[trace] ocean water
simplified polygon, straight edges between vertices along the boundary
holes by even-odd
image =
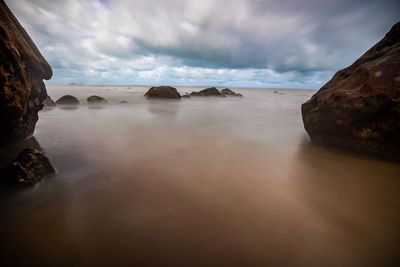
[[[259,266],[400,266],[400,165],[330,150],[311,144],[302,124],[300,106],[315,92],[304,90],[279,90],[279,94],[267,89],[235,89],[245,97],[183,99],[179,101],[170,100],[147,100],[143,96],[148,87],[118,87],[48,86],[49,95],[55,100],[66,93],[77,96],[83,104],[75,109],[56,108],[42,111],[32,142],[41,147],[51,159],[58,171],[57,176],[46,180],[33,188],[22,190],[4,190],[0,198],[0,266]],[[95,94],[110,100],[106,105],[93,107],[86,104],[86,97]],[[202,88],[178,88],[181,94]],[[117,104],[123,99],[129,104]]]

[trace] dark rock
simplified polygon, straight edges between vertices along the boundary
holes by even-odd
[[[122,100],[123,101],[119,101],[119,104],[128,104],[128,101]]]
[[[19,140],[25,139],[33,133],[38,117],[38,113],[42,108],[47,94],[43,79],[50,79],[52,75],[52,69],[42,55],[29,36],[8,8],[4,1],[0,0],[0,5],[0,147],[12,144]]]
[[[275,93],[279,93],[276,89],[274,92]]]
[[[231,96],[237,96],[241,97],[244,95],[237,93],[236,93],[230,89],[228,88],[223,89],[221,90],[221,94]]]
[[[9,181],[22,187],[32,186],[39,182],[43,179],[52,175],[56,172],[49,159],[41,152],[32,148],[28,148],[23,150],[11,164],[7,167],[6,172],[7,177]]]
[[[312,141],[316,143],[381,157],[393,160],[400,160],[400,23],[396,23],[386,36],[363,55],[350,66],[338,72],[308,101],[302,105],[302,113],[304,126]]]
[[[56,102],[57,105],[78,105],[80,104],[79,100],[75,97],[70,95],[65,95],[58,99]]]
[[[51,96],[47,96],[45,100],[43,102],[44,107],[48,108],[52,108],[56,106],[56,103],[49,97]]]
[[[145,95],[146,96],[149,98],[163,98],[176,99],[180,99],[181,97],[176,88],[168,86],[161,86],[159,87],[151,87]]]
[[[105,98],[98,96],[94,95],[89,97],[88,96],[87,101],[89,104],[94,103],[107,103],[107,100]]]
[[[221,94],[221,93],[217,88],[213,87],[209,88],[207,88],[202,90],[198,92],[195,92],[195,91],[190,94],[190,96],[212,96],[225,97],[225,95]]]

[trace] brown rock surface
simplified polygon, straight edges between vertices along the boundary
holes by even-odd
[[[168,86],[160,86],[158,87],[151,87],[145,95],[146,96],[149,98],[165,98],[176,99],[180,99],[181,97],[176,88]]]
[[[43,57],[29,36],[8,8],[3,0],[0,0],[0,147],[8,145],[32,135],[38,118],[38,111],[42,109],[44,101],[47,95],[46,89],[42,79],[51,79],[52,73],[52,69]]]
[[[43,179],[55,173],[56,172],[49,159],[41,152],[35,149],[31,148],[26,148],[20,153],[14,161],[10,164],[6,170],[6,174],[9,181],[22,187],[32,186],[39,182]]]
[[[225,95],[221,94],[221,93],[217,88],[213,87],[209,88],[207,88],[202,90],[198,92],[193,92],[189,95],[192,96],[212,96],[225,97]]]
[[[396,23],[382,40],[375,45],[350,66],[336,73],[333,78],[329,81],[308,101],[302,105],[302,115],[305,128],[313,142],[394,160],[400,160],[400,23]]]

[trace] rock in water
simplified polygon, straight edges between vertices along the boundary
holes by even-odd
[[[87,100],[88,103],[107,103],[107,100],[105,98],[98,96],[95,95],[88,97]]]
[[[52,70],[50,66],[43,57],[29,36],[8,8],[3,0],[0,0],[0,147],[8,145],[32,135],[38,118],[38,111],[42,109],[47,94],[43,79],[50,79],[52,75]]]
[[[46,177],[50,176],[56,172],[49,159],[41,152],[35,149],[31,148],[27,148],[22,151],[17,157],[8,167],[6,170],[6,174],[9,180],[13,183],[23,187],[32,186],[39,182]]]
[[[237,96],[241,97],[244,95],[236,93],[230,89],[228,88],[223,89],[221,90],[221,94],[231,96]]]
[[[221,93],[217,88],[213,87],[209,88],[207,88],[200,91],[199,92],[195,92],[195,91],[190,94],[190,96],[212,96],[225,97],[225,95],[221,94]]]
[[[176,88],[168,86],[162,86],[158,87],[151,87],[147,92],[145,95],[146,96],[149,98],[165,98],[176,99],[180,99],[181,97]]]
[[[387,33],[385,37],[363,55],[350,66],[338,72],[308,101],[302,105],[302,113],[304,125],[312,141],[316,143],[377,156],[393,160],[400,160],[400,21]]]
[[[58,99],[56,102],[57,105],[78,105],[80,104],[79,100],[75,97],[71,95],[65,95]]]
[[[56,106],[56,103],[49,97],[51,96],[47,96],[45,100],[43,102],[44,107],[51,108]]]

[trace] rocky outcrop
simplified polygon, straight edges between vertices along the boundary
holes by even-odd
[[[190,96],[204,96],[208,97],[210,96],[225,97],[225,95],[221,94],[221,93],[217,88],[213,87],[209,88],[207,88],[200,91],[199,92],[195,92],[195,91],[190,94]]]
[[[237,93],[236,93],[230,89],[228,88],[223,89],[221,90],[221,94],[229,96],[236,96],[241,97],[244,95]]]
[[[93,95],[94,96],[90,96],[87,98],[87,102],[90,104],[95,104],[97,103],[102,104],[107,103],[107,100],[104,98],[99,96]]]
[[[363,55],[350,66],[336,73],[333,78],[329,81],[308,101],[302,105],[302,113],[304,125],[312,141],[316,143],[395,160],[400,160],[400,23],[396,23],[386,36]]]
[[[8,8],[3,0],[0,0],[0,148],[32,135],[38,118],[38,111],[42,109],[44,100],[46,99],[47,94],[43,79],[50,79],[52,75],[52,69],[43,57],[29,36]]]
[[[57,105],[79,105],[80,103],[80,101],[75,97],[71,95],[65,95],[58,99],[56,102]]]
[[[19,186],[23,187],[32,186],[39,182],[43,179],[54,174],[56,172],[49,159],[41,152],[32,148],[28,148],[23,150],[11,164],[7,168],[5,172],[7,177],[10,182]]]
[[[158,87],[151,87],[147,92],[145,95],[146,97],[151,98],[161,98],[176,99],[180,99],[181,97],[176,88],[168,86],[162,86]]]

